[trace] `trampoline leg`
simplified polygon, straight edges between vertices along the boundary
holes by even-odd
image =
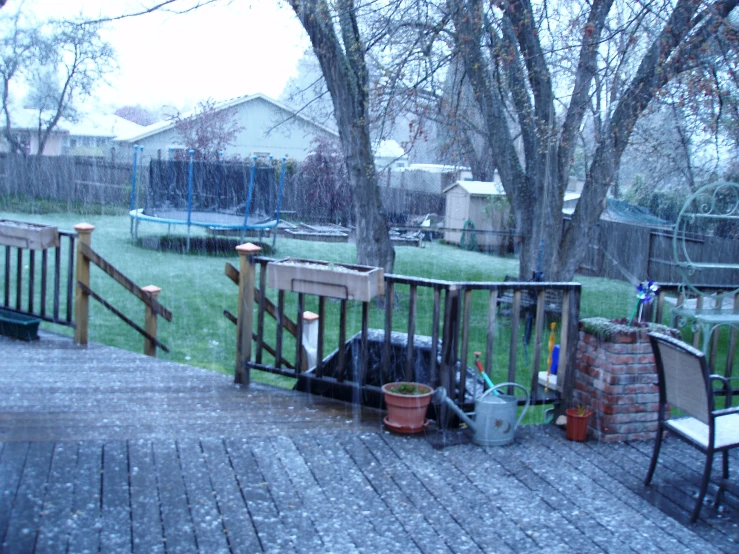
[[[136,219],[133,228],[133,232],[134,242],[137,242],[138,238],[138,227],[139,221],[137,217]]]
[[[188,225],[187,236],[186,246],[186,250],[189,254],[190,250],[190,228]]]

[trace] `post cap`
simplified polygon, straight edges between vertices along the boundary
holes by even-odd
[[[261,247],[252,243],[247,243],[236,246],[236,251],[240,254],[248,255],[251,254],[256,254],[262,251]]]
[[[95,228],[96,227],[88,223],[82,222],[83,223],[75,224],[73,228],[79,233],[91,233]]]
[[[147,285],[149,286],[142,287],[142,291],[155,295],[161,292],[161,288],[154,285]]]
[[[303,314],[303,320],[307,322],[311,322],[315,321],[319,319],[319,315],[313,312],[309,311],[304,311]]]

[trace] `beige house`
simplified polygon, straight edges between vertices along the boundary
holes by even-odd
[[[62,118],[53,130],[45,144],[42,156],[63,156],[111,157],[114,138],[121,133],[128,134],[138,131],[143,127],[115,115],[91,113],[81,115],[77,121],[72,121]],[[23,109],[14,109],[11,114],[12,131],[24,146],[27,154],[36,155],[38,151],[38,110],[25,108]],[[4,138],[0,138],[0,152],[9,152],[9,145]]]
[[[226,158],[237,156],[247,160],[253,156],[264,157],[273,156],[278,159],[285,156],[301,162],[312,150],[314,140],[318,135],[338,139],[338,133],[311,120],[263,94],[255,94],[217,103],[216,110],[233,110],[234,123],[241,128],[228,148],[223,152]],[[133,146],[143,147],[144,159],[158,158],[167,159],[171,150],[184,150],[184,145],[173,121],[164,121],[142,128],[138,132],[127,135],[119,135],[116,141],[119,146],[120,157],[133,156]]]

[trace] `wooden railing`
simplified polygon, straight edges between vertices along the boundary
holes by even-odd
[[[278,290],[275,303],[266,296],[267,268],[272,259],[258,256],[260,250],[252,245],[243,245],[237,248],[241,257],[239,270],[227,263],[225,274],[239,286],[239,312],[236,316],[225,310],[224,315],[239,325],[235,377],[236,383],[249,384],[249,369],[257,369],[312,382],[319,381],[322,387],[352,389],[356,394],[368,391],[378,394],[380,389],[365,382],[367,366],[367,337],[371,310],[381,310],[384,323],[384,339],[382,361],[383,375],[389,375],[391,336],[397,309],[408,300],[403,327],[407,333],[405,379],[414,380],[414,337],[417,333],[419,302],[430,312],[430,329],[427,323],[425,330],[431,338],[430,373],[432,386],[443,386],[458,404],[464,404],[464,398],[455,398],[457,387],[464,391],[466,372],[460,372],[460,383],[455,384],[456,368],[472,365],[472,350],[482,350],[485,370],[491,371],[499,337],[499,314],[498,299],[511,292],[509,349],[505,380],[514,382],[521,377],[517,369],[521,364],[518,353],[524,322],[527,318],[532,327],[533,357],[526,364],[529,371],[532,402],[540,404],[567,404],[572,395],[575,353],[577,344],[581,287],[579,283],[517,282],[454,282],[389,274],[385,275],[385,295],[377,302],[361,302],[359,382],[346,380],[348,300],[339,300],[337,360],[337,376],[324,375],[325,331],[327,327],[326,297],[317,296],[318,332],[316,364],[309,373],[303,360],[302,327],[306,301],[305,293],[289,293],[297,295],[297,314],[294,322],[285,315],[285,291]],[[545,348],[546,301],[553,294],[561,297],[559,374],[555,391],[539,385],[539,372],[547,368],[541,354]],[[283,346],[285,329],[295,338],[296,347],[293,364],[286,360]],[[267,345],[265,313],[276,319],[274,345]],[[474,327],[479,328],[484,321],[484,340],[470,338]],[[264,363],[264,350],[276,358],[273,364]],[[403,302],[398,301],[400,288],[403,292]],[[523,305],[523,298],[532,299]],[[471,302],[474,294],[478,302]]]
[[[74,286],[74,261],[76,233],[59,231],[59,245],[39,251],[19,246],[4,246],[4,262],[2,300],[0,307],[39,318],[46,321],[71,327],[75,326],[73,310]]]
[[[157,339],[157,315],[170,322],[173,314],[157,300],[161,288],[152,285],[140,287],[91,248],[91,236],[94,226],[82,222],[74,227],[78,235],[77,247],[75,313],[75,343],[86,346],[88,342],[89,312],[89,298],[91,297],[97,301],[144,337],[144,354],[155,356],[157,347],[169,353],[168,348]],[[112,305],[100,295],[90,288],[90,262],[95,265],[145,304],[145,323],[143,328],[129,318]]]

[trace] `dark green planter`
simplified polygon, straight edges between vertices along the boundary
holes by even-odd
[[[41,320],[39,318],[2,309],[0,309],[0,334],[22,340],[28,341],[38,339],[38,327]]]

